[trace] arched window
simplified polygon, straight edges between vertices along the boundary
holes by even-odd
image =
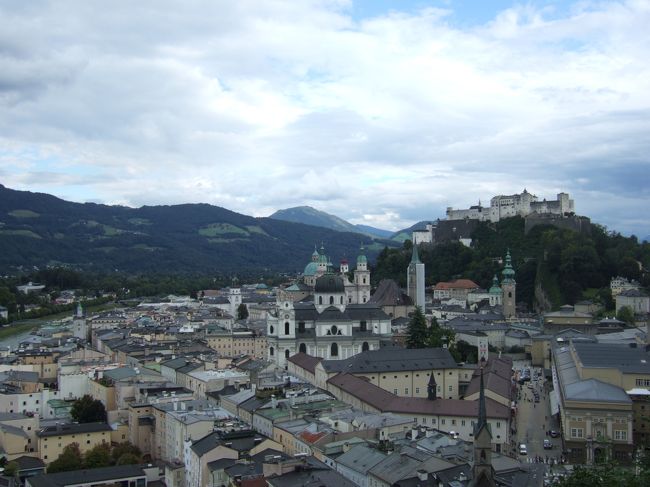
[[[338,355],[338,346],[336,343],[332,343],[331,347],[331,351],[330,356],[333,357],[337,357]]]
[[[285,322],[284,326],[285,330],[285,335],[289,335],[290,331],[290,326],[289,322]]]
[[[363,280],[363,284],[366,284],[366,279],[364,276]]]
[[[301,343],[299,347],[299,352],[304,353],[306,354],[307,352],[306,345],[303,343]]]
[[[511,298],[512,298],[512,292],[508,292],[508,297]]]
[[[322,305],[323,303],[322,296],[319,296],[319,305]]]
[[[368,351],[369,350],[369,346],[368,342],[363,342],[362,347],[362,352]]]
[[[340,304],[343,304],[343,298],[341,295],[340,300]]]
[[[269,333],[272,334],[274,333],[274,327],[271,325],[269,328]]]
[[[333,335],[337,335],[338,329],[336,325],[333,325],[331,328],[331,334]]]
[[[270,356],[274,356],[274,347],[270,347],[269,352]]]
[[[285,349],[285,358],[287,358],[288,359],[290,355],[290,353],[289,349]]]
[[[334,304],[334,297],[332,296],[331,295],[329,299],[329,303],[330,305]]]

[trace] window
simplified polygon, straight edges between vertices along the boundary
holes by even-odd
[[[445,425],[446,420],[445,419],[441,419],[441,424],[444,425]]]
[[[642,379],[638,378],[640,379],[636,379],[636,384],[637,386],[646,387],[650,387],[650,379]]]
[[[329,303],[330,305],[334,304],[334,297],[332,296],[331,295],[329,299]]]
[[[583,438],[584,436],[584,432],[582,428],[571,428],[571,437],[574,438]]]
[[[614,439],[617,440],[627,440],[627,431],[623,430],[615,430],[614,433]]]
[[[418,387],[416,387],[415,392],[417,394],[421,393],[420,392],[420,388]]]
[[[319,301],[319,305],[322,305],[323,303],[322,296],[319,296],[318,301]]]
[[[398,389],[394,389],[393,392],[396,396],[398,393]]]
[[[305,331],[305,323],[306,322],[302,321],[298,323],[298,329],[299,333],[304,333]]]
[[[449,392],[452,392],[453,388],[454,387],[450,385],[449,388]]]
[[[408,395],[409,393],[409,389],[407,388],[405,388],[405,395]]]
[[[338,356],[339,351],[338,350],[338,346],[336,343],[332,343],[331,348],[330,355],[333,357]]]
[[[285,358],[289,358],[290,354],[290,353],[289,349],[285,349]]]
[[[454,426],[456,425],[456,421],[454,418],[451,422],[453,427]]]
[[[361,321],[360,322],[360,331],[367,331],[367,321],[363,320]]]
[[[466,421],[465,420],[461,420],[461,426],[465,426]]]
[[[269,333],[272,334],[274,333],[274,327],[271,325],[269,328]],[[220,342],[221,342],[221,339],[217,340]]]
[[[289,335],[290,327],[290,326],[289,322],[285,322],[284,326],[285,328],[285,335]]]
[[[362,347],[362,352],[368,351],[369,350],[369,346],[368,342],[363,342]]]
[[[501,427],[500,422],[496,422],[496,427],[499,428]]]

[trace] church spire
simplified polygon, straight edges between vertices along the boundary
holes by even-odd
[[[478,421],[476,427],[476,431],[480,431],[483,426],[487,424],[487,419],[485,398],[485,394],[483,374],[483,365],[480,368],[480,379],[479,402]]]
[[[435,380],[434,373],[432,369],[431,374],[428,382],[427,391],[427,396],[428,400],[435,400],[437,396],[437,384]]]
[[[411,263],[415,263],[416,264],[421,263],[420,258],[419,260],[418,246],[415,244],[413,244],[412,248],[412,256]]]

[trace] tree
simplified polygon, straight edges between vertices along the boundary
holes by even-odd
[[[626,323],[633,326],[635,322],[635,316],[633,311],[630,307],[626,306],[622,306],[619,310],[617,314],[617,319]]]
[[[420,307],[416,306],[415,310],[412,315],[408,327],[408,333],[406,341],[407,348],[425,348],[427,345],[428,330],[427,326],[426,319]]]
[[[106,410],[102,402],[94,399],[89,395],[84,395],[83,397],[75,401],[70,412],[72,418],[79,423],[106,422],[107,417]]]
[[[13,477],[17,475],[19,468],[19,467],[18,463],[14,461],[11,461],[5,464],[3,475],[7,477]]]
[[[117,465],[133,465],[141,463],[141,461],[140,457],[132,453],[125,453],[117,459],[116,464]]]
[[[104,444],[99,444],[94,447],[85,454],[85,468],[97,468],[109,466],[111,465],[111,449],[109,444],[103,443]]]
[[[570,475],[566,476],[554,485],[556,487],[640,487],[650,485],[650,470],[647,465],[647,460],[643,458],[638,460],[636,465],[638,473],[633,469],[620,466],[615,464],[607,463],[592,465],[588,467],[582,466],[577,466]]]
[[[133,463],[139,463],[142,455],[140,449],[136,446],[129,442],[123,442],[114,446],[111,455],[113,463],[119,465],[128,464],[132,464],[130,463],[120,463],[120,459],[124,459],[128,460],[129,459],[134,458],[138,461],[132,462]]]
[[[237,320],[245,320],[248,318],[249,314],[247,307],[244,303],[242,303],[238,306],[237,311]]]
[[[57,459],[52,462],[47,468],[47,473],[52,473],[76,470],[82,468],[83,468],[83,457],[78,443],[72,443],[67,445]]]

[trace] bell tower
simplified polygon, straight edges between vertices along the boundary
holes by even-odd
[[[511,257],[509,250],[507,252],[505,265],[502,272],[503,278],[501,286],[503,293],[502,303],[504,316],[507,318],[512,318],[516,316],[516,289],[515,272],[512,266]]]
[[[492,443],[492,437],[490,427],[487,420],[484,383],[483,378],[483,367],[481,364],[480,371],[480,389],[478,413],[478,420],[474,428],[474,457],[472,487],[492,487],[496,485],[494,468],[491,463]]]

